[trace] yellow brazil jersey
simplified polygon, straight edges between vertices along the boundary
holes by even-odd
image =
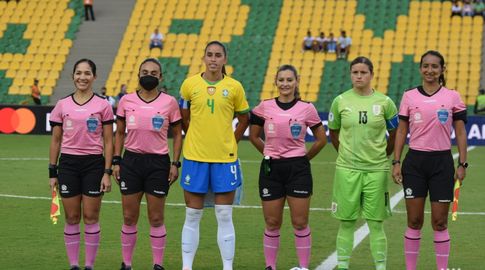
[[[244,90],[240,82],[227,76],[215,83],[211,83],[202,78],[202,73],[186,78],[182,85],[180,92],[183,102],[190,106],[190,124],[184,141],[183,152],[185,159],[203,162],[226,163],[237,161],[237,143],[235,138],[232,124],[235,113],[247,113],[249,109]]]

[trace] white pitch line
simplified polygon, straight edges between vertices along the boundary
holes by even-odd
[[[334,269],[337,265],[337,251],[334,251],[331,255],[324,260],[315,270],[330,270]],[[353,247],[354,249],[366,238],[369,233],[369,229],[367,223],[363,224],[354,234],[354,240]],[[402,189],[395,194],[394,194],[390,201],[391,201],[391,210],[395,209],[394,208],[404,196]],[[471,146],[467,148],[467,151],[470,151],[476,148],[475,146]],[[456,153],[452,155],[454,159],[458,158],[459,154],[460,153]]]
[[[17,195],[9,194],[0,194],[0,198],[13,198],[33,200],[52,200],[48,197],[32,196]],[[234,205],[233,208],[248,209],[261,209],[261,206],[247,205]],[[484,216],[485,216],[485,212],[458,212],[459,215]],[[310,208],[310,211],[323,212],[327,212],[331,211],[331,208]],[[184,207],[187,206],[183,203],[166,203],[167,206],[180,207]],[[121,201],[103,200],[102,202],[106,204],[121,204]],[[407,212],[403,210],[393,210],[392,213],[395,214],[406,214]],[[426,214],[430,214],[430,211],[425,211]],[[147,204],[142,201],[141,204]],[[284,208],[288,210],[290,208],[286,207]],[[392,205],[392,198],[391,203]]]

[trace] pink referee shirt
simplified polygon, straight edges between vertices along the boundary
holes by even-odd
[[[278,106],[275,98],[263,101],[251,111],[252,113],[264,120],[264,130],[265,138],[264,155],[274,158],[285,158],[306,156],[305,138],[307,127],[312,127],[322,122],[313,104],[308,102],[298,101],[288,110],[284,110]]]
[[[430,96],[425,93],[421,86],[405,92],[401,101],[399,113],[400,118],[409,121],[409,128],[410,136],[409,145],[411,149],[423,151],[441,151],[451,149],[451,132],[453,120],[462,119],[466,122],[466,105],[462,102],[458,92],[442,87],[437,92]]]
[[[130,151],[143,154],[158,154],[163,155],[169,152],[167,141],[167,136],[169,124],[180,121],[181,117],[177,101],[173,97],[162,92],[160,92],[159,96],[150,102],[146,102],[139,97],[137,92],[123,96],[117,108],[117,117],[125,119],[126,127],[128,132],[125,141],[125,148]]]
[[[81,105],[75,102],[72,94],[58,101],[50,116],[50,120],[51,126],[61,125],[63,133],[61,148],[61,153],[76,155],[103,154],[102,125],[113,123],[113,113],[112,108],[108,101],[104,98],[95,94],[85,103]]]

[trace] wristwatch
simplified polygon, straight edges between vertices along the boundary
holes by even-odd
[[[174,167],[180,168],[181,166],[181,162],[179,161],[174,161],[170,163],[172,164],[170,165],[176,166]]]
[[[109,168],[107,169],[105,169],[104,172],[105,173],[111,176],[113,172],[113,170]]]
[[[393,166],[397,164],[400,164],[400,160],[392,160],[392,164]]]
[[[469,164],[465,161],[463,162],[458,162],[458,166],[456,167],[460,167],[460,166],[466,169],[467,168]]]

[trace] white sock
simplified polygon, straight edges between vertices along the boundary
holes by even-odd
[[[182,246],[183,270],[192,270],[192,266],[195,255],[198,247],[199,241],[199,226],[201,218],[203,213],[203,209],[197,209],[186,207],[186,216],[185,221],[182,232]]]
[[[232,270],[234,254],[235,254],[235,232],[232,220],[232,205],[215,205],[215,212],[218,224],[218,230],[217,234],[218,242],[219,247],[223,263],[223,270]]]

